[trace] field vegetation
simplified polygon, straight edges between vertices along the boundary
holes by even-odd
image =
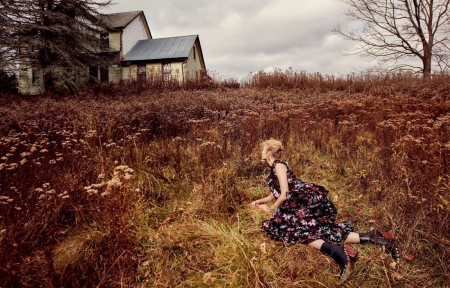
[[[339,211],[338,220],[352,220],[357,233],[377,229],[391,232],[398,241],[402,258],[397,265],[379,247],[351,245],[361,253],[354,270],[342,287],[450,287],[450,80],[448,76],[438,76],[425,80],[410,74],[391,74],[383,75],[355,74],[341,77],[275,70],[270,73],[258,72],[239,83],[235,80],[204,82],[194,81],[181,85],[156,82],[133,82],[83,87],[74,94],[54,93],[32,97],[0,96],[0,287],[334,287],[338,285],[338,266],[318,251],[303,245],[287,245],[269,240],[261,230],[260,223],[271,215],[248,206],[251,201],[269,193],[264,181],[268,174],[268,167],[261,162],[259,142],[269,138],[281,139],[285,144],[285,155],[299,178],[325,186]]]

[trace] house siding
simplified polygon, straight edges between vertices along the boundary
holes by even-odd
[[[201,70],[202,70],[201,61],[200,62],[198,51],[199,51],[198,46],[196,41],[190,52],[189,56],[186,62],[184,74],[187,79],[193,77],[195,77],[197,72]],[[194,54],[195,52],[195,56],[194,58]]]
[[[111,48],[116,51],[121,51],[122,46],[121,43],[121,32],[110,32],[109,35],[109,44],[110,48]]]
[[[109,69],[109,82],[112,83],[117,83],[121,80],[122,74],[122,67],[118,66],[117,67],[113,66],[110,66]]]
[[[33,69],[31,68],[26,68],[28,69],[24,69],[19,72],[19,93],[25,95],[35,95],[43,93],[44,89],[44,85],[42,75],[42,71],[39,71],[37,75],[38,76],[35,82],[36,83],[32,83],[32,79]]]
[[[172,79],[177,80],[180,82],[184,80],[184,75],[182,74],[183,72],[183,67],[184,63],[182,62],[172,62],[171,65],[171,69],[172,69],[171,73],[172,75]]]
[[[123,54],[120,56],[126,55],[136,43],[140,40],[151,39],[147,34],[145,27],[142,20],[141,16],[139,16],[134,19],[123,31]]]

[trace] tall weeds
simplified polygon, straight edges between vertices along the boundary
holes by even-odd
[[[450,231],[447,224],[450,213],[450,103],[448,97],[450,82],[443,75],[423,82],[412,75],[351,75],[345,79],[301,73],[276,71],[269,75],[261,72],[244,84],[245,88],[218,86],[202,89],[135,87],[130,81],[128,94],[119,86],[101,86],[86,88],[71,96],[24,99],[0,97],[0,286],[137,287],[324,287],[337,285],[337,268],[329,259],[302,245],[289,246],[269,241],[259,229],[260,222],[270,216],[250,208],[247,203],[268,193],[263,181],[268,170],[260,161],[259,142],[270,137],[281,139],[286,145],[286,155],[299,178],[326,186],[339,209],[339,219],[352,221],[359,232],[373,228],[391,231],[398,240],[404,259],[395,268],[387,255],[370,246],[354,247],[362,252],[352,277],[347,282],[349,286],[424,287],[445,287],[449,285]]]

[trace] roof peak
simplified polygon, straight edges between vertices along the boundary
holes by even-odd
[[[135,13],[140,13],[144,11],[140,10],[136,10],[134,11],[126,11],[122,12],[108,13],[101,13],[99,14],[105,16],[116,15],[120,14]]]
[[[106,14],[100,14],[98,17],[103,24],[110,29],[118,29],[125,28],[132,21],[142,13],[143,15],[143,11],[131,11],[129,12],[122,12]]]
[[[158,38],[146,39],[144,40],[151,40],[166,39],[178,38],[189,37],[195,36],[197,37],[200,35],[196,34],[192,34],[192,35],[175,36],[169,37],[162,37]]]

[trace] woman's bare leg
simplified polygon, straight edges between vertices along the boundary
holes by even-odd
[[[321,239],[317,240],[316,240],[308,244],[308,246],[312,247],[316,249],[320,250],[322,245],[324,242],[324,240],[319,240]]]
[[[348,236],[344,242],[345,243],[360,243],[360,239],[359,234],[354,232],[350,232]]]

